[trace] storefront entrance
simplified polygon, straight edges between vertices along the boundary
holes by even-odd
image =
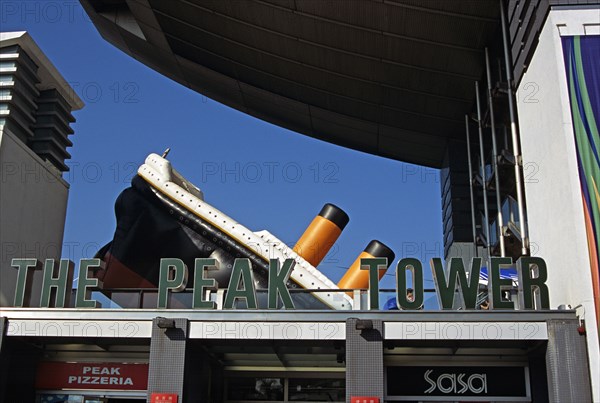
[[[175,312],[192,318],[152,318],[153,312],[124,311],[126,320],[115,322],[114,313],[100,310],[86,312],[73,318],[70,311],[58,320],[39,319],[39,311],[15,310],[13,314],[25,316],[12,318],[3,345],[4,380],[0,378],[4,401],[102,403],[142,401],[157,394],[159,403],[180,403],[353,401],[358,403],[411,402],[534,402],[591,401],[586,398],[555,398],[562,395],[589,396],[589,382],[584,339],[578,330],[579,322],[572,311],[470,313],[440,312],[311,312],[312,322],[303,321],[306,312],[265,312],[207,311]],[[102,322],[110,335],[115,326],[124,323],[141,329],[135,338],[100,337],[83,330]],[[48,323],[55,327],[49,336]]]
[[[205,383],[196,382],[204,391],[195,391],[198,401],[235,403],[244,402],[346,402],[345,343],[333,340],[293,340],[281,341],[247,340],[243,343],[221,340],[196,340],[190,343],[192,352],[186,366],[186,370],[191,372],[192,379],[203,379]]]
[[[309,372],[311,373],[289,374],[282,373],[266,374],[257,377],[256,373],[232,373],[227,375],[226,382],[226,402],[238,402],[242,401],[263,402],[344,402],[346,397],[345,377],[344,373],[333,374],[329,373]]]
[[[493,342],[453,341],[419,342],[398,341],[389,345],[384,354],[385,372],[384,370],[386,402],[446,402],[451,403],[474,402],[482,403],[547,401],[545,366],[540,366],[538,357],[544,348],[544,343],[537,341],[513,341]]]

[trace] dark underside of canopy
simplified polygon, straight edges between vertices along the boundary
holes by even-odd
[[[498,42],[500,34],[499,0],[246,0],[242,1],[204,0],[80,0],[97,28],[106,39],[127,53],[163,74],[221,103],[282,127],[335,144],[394,159],[434,167],[441,167],[448,140],[464,138],[464,115],[472,110],[474,99],[474,81],[482,79],[484,71],[484,48]]]

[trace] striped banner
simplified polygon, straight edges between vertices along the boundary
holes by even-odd
[[[598,188],[600,184],[600,160],[599,156],[600,142],[598,127],[600,116],[600,36],[580,36],[562,37],[562,42],[569,92],[571,110],[576,146],[579,175],[580,179],[591,268],[593,286],[595,310],[597,323],[600,324],[600,273],[599,262],[600,240],[599,236],[600,224],[600,196]]]

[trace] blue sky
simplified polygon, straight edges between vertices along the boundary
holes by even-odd
[[[75,115],[71,169],[64,177],[71,183],[62,256],[76,260],[93,255],[98,248],[111,240],[115,228],[114,203],[148,153],[171,148],[169,159],[184,176],[203,190],[206,201],[253,230],[266,229],[292,246],[324,203],[331,202],[343,208],[350,215],[350,222],[330,253],[318,268],[335,283],[371,239],[378,239],[392,248],[398,257],[417,257],[423,261],[426,278],[432,278],[427,262],[430,258],[443,256],[439,171],[386,159],[328,144],[269,124],[215,102],[168,79],[126,55],[102,39],[76,1],[3,1],[0,5],[0,30],[5,31],[27,30],[87,105]],[[396,286],[392,269],[380,285],[391,288]],[[426,280],[425,287],[430,288],[433,284]]]

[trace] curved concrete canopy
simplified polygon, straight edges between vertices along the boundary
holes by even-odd
[[[165,75],[219,102],[274,124],[335,144],[394,159],[434,167],[441,167],[448,139],[464,139],[464,115],[472,110],[474,98],[474,81],[481,79],[484,71],[483,49],[498,37],[499,25],[499,0],[200,0],[80,0],[103,37],[125,52]]]

